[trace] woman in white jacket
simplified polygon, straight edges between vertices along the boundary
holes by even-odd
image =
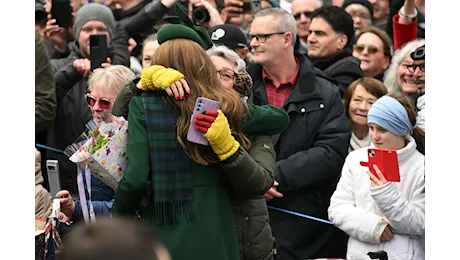
[[[330,206],[328,211],[330,220],[339,228],[350,236],[348,243],[347,260],[370,259],[367,252],[386,251],[390,260],[403,259],[425,259],[425,254],[419,237],[425,233],[425,188],[424,165],[424,131],[416,126],[416,113],[413,106],[408,98],[394,95],[388,95],[380,98],[371,107],[368,114],[369,131],[373,147],[397,151],[401,179],[399,183],[387,181],[378,167],[374,166],[378,177],[369,172],[368,168],[360,165],[360,161],[368,161],[367,148],[361,148],[350,153],[346,159],[342,172],[342,176],[332,197]]]

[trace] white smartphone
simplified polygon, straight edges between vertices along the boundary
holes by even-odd
[[[57,160],[47,160],[46,162],[46,166],[48,179],[50,190],[50,194],[51,194],[54,199],[55,197],[56,193],[61,190],[61,186],[59,172],[59,164]]]

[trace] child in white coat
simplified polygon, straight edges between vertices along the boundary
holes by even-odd
[[[347,260],[370,259],[367,252],[386,251],[389,259],[411,259],[416,260],[425,258],[425,254],[419,237],[425,233],[425,193],[424,160],[424,131],[416,126],[416,112],[409,99],[401,96],[388,95],[380,98],[371,107],[368,114],[369,133],[372,141],[371,147],[397,151],[401,182],[388,182],[376,165],[373,166],[378,176],[371,174],[368,168],[360,165],[360,161],[368,161],[368,147],[359,149],[350,153],[346,159],[342,172],[342,176],[332,197],[330,206],[328,210],[330,220],[339,228],[349,235]]]

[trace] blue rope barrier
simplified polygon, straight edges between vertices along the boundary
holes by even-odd
[[[64,151],[62,150],[47,146],[39,144],[35,144],[37,147],[45,149],[56,152],[60,153],[64,153]]]
[[[292,211],[275,207],[267,205],[268,208],[293,215],[294,215],[308,219],[314,220],[320,222],[332,225],[334,225],[333,222],[326,220],[318,218]],[[419,235],[411,235],[393,231],[392,233],[398,235],[415,237],[422,238],[426,237],[425,236],[425,234]]]

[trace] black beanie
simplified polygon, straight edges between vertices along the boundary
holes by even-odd
[[[346,0],[342,6],[343,10],[344,9],[348,6],[352,4],[358,4],[363,6],[367,8],[369,11],[371,18],[372,22],[374,18],[373,15],[373,10],[374,12],[373,5],[367,0]]]

